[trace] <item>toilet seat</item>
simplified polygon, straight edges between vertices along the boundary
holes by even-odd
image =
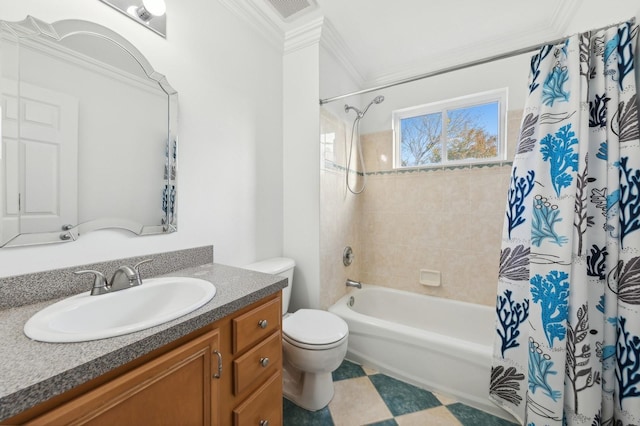
[[[329,349],[341,345],[348,335],[348,327],[345,321],[336,315],[326,311],[311,309],[301,309],[287,316],[283,320],[283,339],[293,345],[304,349],[319,350]]]

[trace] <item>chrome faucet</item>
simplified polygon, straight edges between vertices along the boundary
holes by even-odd
[[[91,291],[91,295],[100,295],[115,291],[122,290],[142,284],[142,281],[139,269],[140,265],[153,261],[150,259],[146,259],[136,264],[132,267],[124,265],[119,267],[114,273],[109,283],[101,272],[93,270],[82,270],[73,272],[77,275],[87,274],[90,273],[94,275],[94,282]]]
[[[361,282],[352,280],[348,278],[347,278],[346,282],[346,286],[349,287],[354,287],[360,289],[362,288],[362,286]]]
[[[128,288],[137,285],[142,284],[138,273],[134,269],[129,266],[123,265],[118,268],[114,273],[110,281],[109,285],[110,291],[116,291]]]

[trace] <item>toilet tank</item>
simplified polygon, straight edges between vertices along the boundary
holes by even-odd
[[[288,310],[293,280],[293,275],[295,264],[295,260],[288,258],[279,257],[277,258],[273,258],[267,259],[244,266],[243,268],[264,273],[282,276],[288,278],[288,286],[282,290],[282,313],[285,314]]]

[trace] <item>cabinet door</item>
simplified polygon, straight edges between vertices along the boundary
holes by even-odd
[[[219,330],[213,330],[87,393],[53,410],[29,423],[35,425],[53,424],[104,425],[218,425],[218,380],[213,377],[217,370],[218,359],[215,352],[219,350]]]

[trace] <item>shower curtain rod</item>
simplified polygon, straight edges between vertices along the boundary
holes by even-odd
[[[545,42],[492,56],[452,66],[429,72],[382,85],[345,94],[319,100],[320,105],[321,105],[352,96],[363,94],[385,89],[403,84],[412,82],[439,75],[491,62],[516,56],[538,50],[547,45],[554,45],[565,41],[570,36],[565,37],[550,41]],[[621,24],[627,22],[635,23],[635,16],[631,19],[592,30],[589,32],[595,32],[607,29]]]

